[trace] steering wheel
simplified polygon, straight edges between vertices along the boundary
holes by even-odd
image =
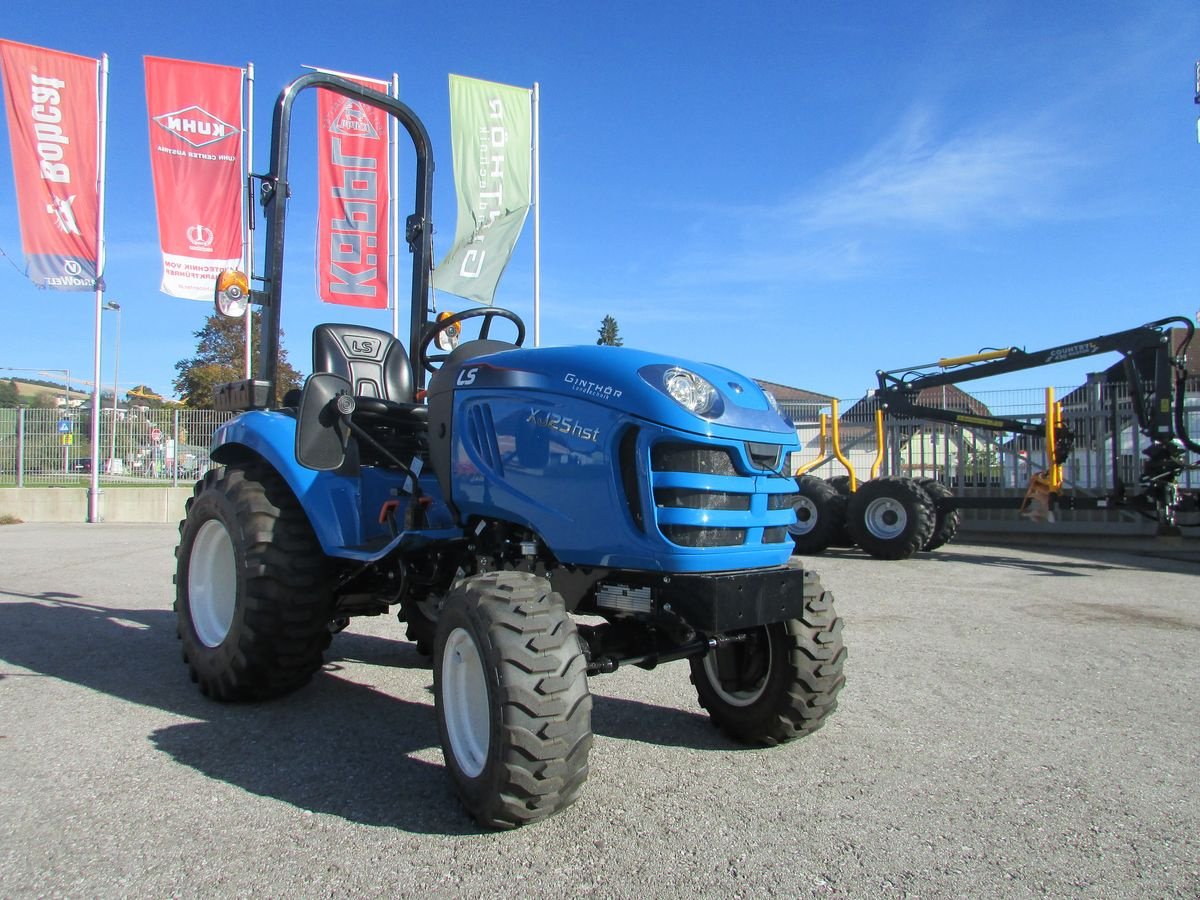
[[[487,340],[492,322],[497,318],[503,318],[513,322],[517,330],[517,335],[513,344],[517,347],[522,347],[526,332],[524,322],[514,313],[506,309],[489,307],[466,309],[432,323],[422,338],[417,352],[417,356],[422,366],[430,373],[437,372],[442,364],[450,357],[452,352],[429,354],[429,350],[438,336],[467,319],[483,317],[484,321],[481,325],[478,340]]]

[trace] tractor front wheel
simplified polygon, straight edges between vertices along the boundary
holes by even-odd
[[[844,683],[843,666],[846,653],[842,637],[842,621],[835,613],[832,593],[823,590],[815,573],[806,572],[806,602],[803,617],[748,629],[727,636],[736,639],[690,661],[691,675],[701,706],[707,710],[714,724],[730,738],[746,744],[777,745],[817,731],[837,706],[837,697]]]
[[[434,694],[444,758],[465,808],[482,826],[499,829],[512,828],[548,817],[573,803],[588,775],[588,755],[592,744],[591,701],[586,678],[586,662],[577,630],[562,601],[545,580],[527,573],[498,571],[470,578],[451,591],[438,616],[434,649]]]

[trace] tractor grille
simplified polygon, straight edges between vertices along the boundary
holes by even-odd
[[[724,548],[760,544],[778,544],[787,540],[787,526],[791,524],[795,481],[770,470],[780,463],[782,448],[775,445],[747,444],[743,447],[670,442],[661,442],[650,448],[651,492],[655,509],[653,520],[663,537],[676,545],[692,548]]]

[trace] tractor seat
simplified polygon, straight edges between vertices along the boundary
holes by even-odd
[[[412,458],[427,456],[428,406],[414,402],[413,376],[409,358],[401,342],[387,332],[363,326],[344,324],[319,324],[313,331],[313,371],[333,373],[345,379],[352,385],[356,408],[352,420],[364,429],[378,446],[363,444],[358,448],[361,464],[387,467],[395,465],[388,455],[407,464]]]
[[[427,421],[427,406],[414,402],[413,381],[410,361],[402,344],[389,333],[369,327],[344,324],[320,324],[313,331],[313,372],[329,372],[345,378],[352,386],[358,410],[369,415],[394,417],[398,424],[407,421],[416,426],[423,426]]]

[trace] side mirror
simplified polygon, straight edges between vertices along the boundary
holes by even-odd
[[[241,318],[246,314],[250,300],[249,282],[246,274],[237,270],[228,269],[221,272],[217,279],[214,294],[215,305],[219,315],[228,318]]]
[[[298,410],[295,448],[296,458],[300,465],[318,471],[332,471],[341,468],[345,460],[349,434],[348,419],[355,407],[351,383],[340,376],[330,373],[318,373],[310,376],[304,386]]]

